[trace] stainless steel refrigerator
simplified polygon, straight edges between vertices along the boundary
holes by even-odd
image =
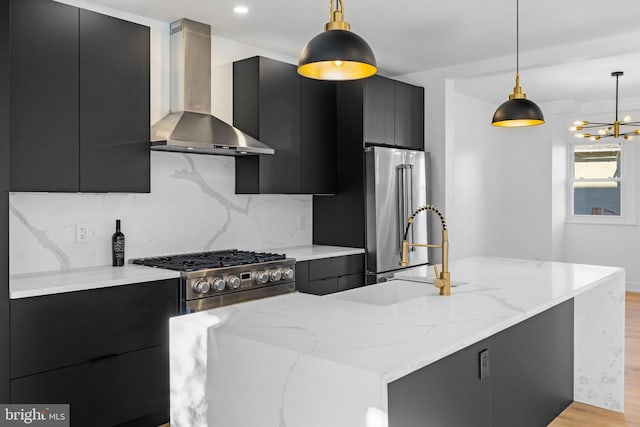
[[[429,154],[421,151],[375,146],[365,147],[365,192],[366,214],[366,254],[367,283],[374,283],[392,276],[394,271],[400,270],[401,246],[408,218],[415,209],[430,202],[429,175]],[[438,243],[428,241],[430,218],[429,212],[424,212],[416,216],[407,238],[410,243]],[[409,253],[410,267],[429,263],[430,249],[422,247],[414,247]]]

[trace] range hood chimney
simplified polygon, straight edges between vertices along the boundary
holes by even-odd
[[[186,19],[182,19],[171,23],[170,50],[171,112],[151,127],[151,150],[223,155],[240,155],[275,154],[273,149],[225,122],[211,115],[211,26]]]

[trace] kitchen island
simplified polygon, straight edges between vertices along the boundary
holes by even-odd
[[[470,369],[479,387],[477,396],[470,396],[477,409],[491,416],[491,397],[502,367],[490,361],[506,359],[498,353],[507,347],[509,361],[519,362],[516,350],[523,345],[501,339],[512,330],[517,338],[524,332],[540,343],[542,354],[559,354],[564,361],[549,381],[571,381],[574,390],[556,399],[563,405],[573,400],[623,412],[624,384],[624,270],[619,268],[499,258],[477,257],[451,263],[452,279],[461,284],[452,289],[452,297],[439,297],[434,286],[416,281],[398,280],[321,297],[296,293],[245,303],[171,319],[171,418],[174,426],[301,427],[327,426],[338,427],[404,427],[412,424],[404,417],[416,407],[406,406],[403,396],[424,394],[425,398],[443,385],[420,380],[442,362],[448,363],[470,349],[476,352]],[[514,377],[507,388],[516,399],[518,390],[528,388]],[[464,412],[468,402],[461,400],[450,402]],[[445,372],[463,372],[455,365],[445,365]],[[564,330],[565,350],[555,330]],[[480,373],[484,356],[491,369]],[[534,324],[533,332],[518,328]],[[546,342],[545,336],[555,336],[556,341]],[[533,372],[533,377],[544,376],[545,372]],[[418,412],[424,410],[418,398]],[[524,359],[523,371],[529,370]]]

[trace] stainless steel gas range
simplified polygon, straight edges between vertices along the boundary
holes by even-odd
[[[180,285],[181,313],[187,313],[201,311],[236,303],[287,293],[295,292],[295,259],[286,258],[284,254],[233,250],[227,250],[135,259],[130,261],[135,264],[181,271]]]

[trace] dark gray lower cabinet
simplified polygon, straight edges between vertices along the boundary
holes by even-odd
[[[573,300],[570,300],[406,376],[391,383],[388,388],[389,427],[459,426],[524,427],[546,426],[573,401]],[[481,379],[481,354],[488,350],[488,374]]]
[[[573,337],[574,333],[573,310],[573,299],[526,321],[518,324],[494,336],[491,343],[492,422],[494,426],[511,426],[532,427],[546,425],[573,401]]]
[[[69,404],[71,426],[111,426],[125,424],[141,426],[156,426],[167,422],[169,418],[169,388],[168,375],[169,371],[168,344],[123,354],[109,358],[54,370],[13,380],[11,384],[12,403],[34,403]]]
[[[429,426],[440,427],[459,426],[487,427],[491,426],[490,410],[491,396],[490,381],[479,379],[479,354],[487,348],[487,343],[480,342],[457,352],[450,356],[391,383],[388,388],[389,418],[389,427],[422,427]]]
[[[134,425],[159,425],[169,420],[169,367],[168,362],[169,318],[179,314],[179,288],[178,279],[167,280],[21,299],[11,300],[11,403],[70,403],[72,426],[104,426],[130,422]]]
[[[9,249],[8,245],[9,239],[9,210],[8,203],[9,193],[5,191],[0,191],[0,344],[0,376],[0,402],[10,402],[9,388],[10,368],[10,343],[10,331],[9,277],[8,256]]]
[[[300,292],[318,295],[324,295],[358,287],[364,285],[364,254],[351,255],[296,262],[296,288]]]

